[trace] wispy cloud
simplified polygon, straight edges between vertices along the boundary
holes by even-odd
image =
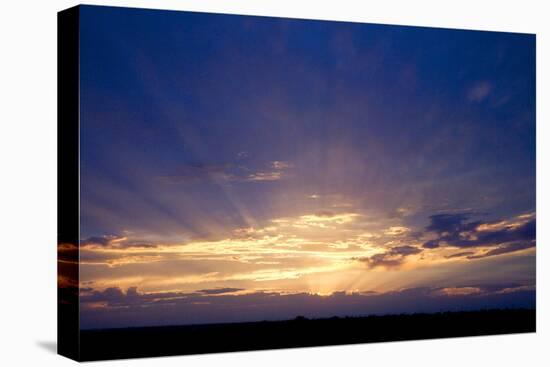
[[[454,253],[450,255],[446,255],[445,258],[450,259],[457,258],[461,258],[476,254],[472,251],[462,251],[464,252],[460,252]]]
[[[197,290],[197,292],[202,294],[209,295],[224,294],[233,293],[243,291],[245,290],[241,288],[215,288],[213,289],[205,289]]]
[[[233,180],[238,181],[260,182],[263,181],[277,181],[283,178],[283,174],[282,171],[269,171],[265,172],[258,172],[252,173],[250,174],[245,177],[234,177]]]
[[[480,81],[471,87],[468,92],[467,95],[468,100],[478,103],[484,101],[488,97],[491,92],[493,88],[492,84],[487,81]]]
[[[402,226],[394,226],[387,228],[384,232],[384,234],[391,236],[401,236],[406,234],[410,232],[411,231],[410,228]]]
[[[479,255],[472,255],[468,256],[468,259],[477,259],[481,258],[506,254],[523,250],[535,247],[535,243],[533,239],[533,241],[520,242],[512,243],[508,243],[498,246],[498,247],[485,252]]]
[[[248,157],[249,155],[250,154],[246,151],[241,151],[237,153],[237,158],[240,159],[244,159]]]
[[[158,176],[157,179],[162,182],[173,184],[193,184],[202,183],[206,181],[247,182],[262,182],[277,181],[287,177],[287,171],[293,167],[292,163],[281,161],[272,161],[264,168],[254,169],[241,164],[237,165],[233,164],[224,164],[220,165],[214,164],[195,164],[183,166],[173,175]],[[244,152],[240,152],[237,158],[242,159],[247,157],[248,153]]]
[[[282,171],[292,167],[294,166],[291,163],[282,161],[273,161],[271,164],[272,168],[276,170]]]
[[[105,249],[109,248],[114,249],[128,249],[132,248],[143,249],[153,249],[157,247],[157,245],[137,240],[129,240],[127,236],[106,235],[101,236],[95,236],[86,238],[80,241],[81,248],[100,248]]]

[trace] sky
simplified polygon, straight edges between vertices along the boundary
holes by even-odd
[[[497,307],[535,307],[535,35],[258,17],[82,6],[81,10],[80,47],[80,304],[82,329],[93,328],[289,319],[299,315],[314,317],[463,310]],[[59,244],[60,253],[78,252],[77,244]]]

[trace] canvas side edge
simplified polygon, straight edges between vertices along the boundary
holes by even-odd
[[[57,179],[57,205],[58,239],[57,248],[58,258],[57,265],[58,269],[57,346],[58,354],[76,360],[80,360],[79,345],[80,340],[79,315],[79,173],[79,29],[80,11],[79,7],[74,7],[57,13],[57,40],[58,44],[57,55],[57,81],[58,85],[57,104],[58,125],[57,138],[57,162],[58,166]]]

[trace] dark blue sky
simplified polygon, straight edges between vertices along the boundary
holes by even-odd
[[[351,257],[357,265],[406,263],[415,256],[438,261],[456,254],[437,252],[474,247],[469,255],[457,256],[466,264],[493,251],[531,256],[533,260],[512,274],[491,273],[472,282],[519,282],[522,287],[534,282],[535,142],[535,35],[257,17],[85,6],[81,8],[81,239],[89,243],[161,246],[182,246],[200,241],[222,241],[275,228],[271,248],[299,239],[317,246],[359,246]],[[169,287],[127,280],[149,270],[147,261],[156,261],[162,252],[141,254],[141,266],[107,280],[112,264],[100,272],[93,269],[106,263],[93,253],[89,281],[104,289],[122,279],[120,287],[137,286],[150,292],[169,289],[192,290],[188,279]],[[319,268],[310,254],[278,269],[282,272],[297,271],[300,279]],[[448,215],[454,226],[448,231],[433,229],[438,215]],[[236,252],[220,246],[198,253],[237,258]],[[233,276],[265,271],[260,264],[272,262],[264,251],[257,268],[230,272]],[[302,232],[308,227],[325,228],[331,222],[331,234]],[[269,289],[309,290],[282,283]],[[181,267],[159,276],[181,278]],[[214,287],[224,286],[227,278],[211,280]],[[324,266],[328,266],[322,250],[315,255]],[[210,274],[212,269],[198,269],[194,275]],[[429,279],[411,285],[431,286]],[[223,270],[237,264],[218,264]],[[239,283],[237,288],[259,290]],[[463,286],[440,281],[442,286]],[[495,231],[488,236],[476,232]],[[336,284],[331,291],[343,291]]]

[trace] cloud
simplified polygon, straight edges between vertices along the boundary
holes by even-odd
[[[120,287],[109,287],[102,290],[95,290],[91,288],[81,288],[80,293],[80,300],[83,305],[102,303],[104,307],[112,307],[136,305],[144,305],[152,303],[160,303],[164,301],[175,300],[193,296],[201,296],[197,293],[171,292],[165,292],[143,293],[139,292],[137,287],[128,287],[125,293]]]
[[[486,81],[480,81],[471,87],[468,92],[467,95],[468,100],[470,101],[479,103],[486,99],[491,92],[492,90],[492,84]]]
[[[331,218],[335,216],[335,213],[331,211],[325,210],[314,213],[318,217],[320,217]]]
[[[325,243],[306,243],[298,246],[296,249],[305,251],[324,252],[359,252],[363,250],[361,246],[350,244],[343,246],[335,246],[331,244]]]
[[[477,287],[447,287],[439,290],[437,291],[444,295],[451,296],[456,296],[473,295],[482,293],[482,292],[481,288]]]
[[[227,322],[292,319],[299,315],[311,318],[338,316],[360,316],[376,314],[391,314],[425,312],[439,312],[443,310],[476,310],[490,308],[526,307],[535,308],[535,290],[533,284],[498,284],[489,286],[473,284],[451,284],[441,287],[424,287],[377,293],[373,292],[349,292],[337,291],[327,296],[305,293],[258,292],[240,294],[214,294],[173,292],[141,293],[133,286],[125,292],[116,288],[110,288],[102,291],[87,290],[81,296],[81,325],[83,329],[132,326],[192,324]]]
[[[417,254],[421,252],[422,252],[422,250],[416,247],[405,245],[407,246],[401,246],[393,247],[390,252],[396,254],[402,255],[405,256]]]
[[[466,257],[470,255],[472,255],[476,252],[468,251],[464,251],[466,252],[460,252],[445,256],[445,258],[450,259],[455,258]]]
[[[406,257],[417,254],[421,253],[422,249],[412,246],[406,245],[404,246],[398,246],[394,247],[387,251],[383,253],[376,254],[369,257],[354,258],[354,259],[364,263],[370,268],[382,267],[389,268],[397,267],[403,264],[406,258]]]
[[[447,232],[450,233],[454,233],[466,230],[470,230],[475,227],[480,223],[472,223],[466,224],[465,221],[471,217],[471,213],[459,213],[455,214],[439,214],[430,216],[430,224],[426,228],[427,231],[431,231],[440,234]]]
[[[253,169],[243,165],[223,164],[218,165],[214,164],[191,164],[180,167],[175,175],[158,176],[157,179],[162,182],[170,184],[194,184],[212,180],[231,182],[254,182],[277,181],[283,179],[287,170],[293,167],[291,163],[283,161],[272,161],[263,169]],[[248,152],[238,152],[237,159],[241,160],[248,157]]]
[[[210,295],[223,294],[239,292],[245,290],[241,288],[215,288],[213,289],[207,289],[197,290],[198,294],[199,293]]]
[[[130,248],[143,249],[153,249],[158,247],[157,245],[140,241],[129,241],[126,236],[108,235],[104,235],[102,236],[95,236],[89,237],[80,241],[81,248],[91,248],[96,247],[118,249]]]
[[[401,219],[411,214],[412,212],[413,211],[409,208],[405,207],[399,207],[397,208],[396,208],[389,213],[388,214],[388,218],[395,219],[393,218]]]
[[[519,241],[490,245],[484,243],[477,247],[457,245],[452,241],[475,241],[485,236],[503,238],[502,232],[521,237],[529,236],[533,229],[531,225],[535,215],[524,215],[496,221],[478,221],[469,214],[461,213],[434,215],[423,229],[411,227],[420,237],[409,232],[401,236],[388,237],[383,232],[401,222],[384,220],[372,223],[380,217],[372,217],[367,213],[343,212],[320,206],[293,216],[282,217],[228,231],[221,237],[198,239],[190,238],[181,242],[151,243],[131,237],[135,232],[123,232],[128,238],[115,235],[93,236],[82,241],[90,244],[80,249],[81,279],[95,281],[94,287],[100,288],[137,286],[148,291],[183,289],[188,292],[200,290],[234,288],[251,290],[260,287],[297,291],[311,290],[311,280],[315,276],[325,279],[316,291],[331,291],[347,280],[362,274],[350,289],[365,290],[377,274],[388,271],[389,283],[385,290],[419,282],[420,271],[430,277],[437,273],[441,265],[459,273],[468,262],[455,260],[471,260],[471,266],[483,263],[474,259],[516,251],[533,245],[508,245]],[[496,266],[489,266],[473,276],[479,279],[503,272],[509,273],[515,270],[501,270]],[[421,245],[431,240],[441,244],[441,249],[431,250]],[[521,261],[523,257],[514,255],[502,258]]]
[[[272,167],[277,170],[284,170],[293,167],[293,166],[291,163],[283,161],[273,161],[271,164]]]
[[[501,246],[503,249],[508,247],[502,245],[513,242],[522,242],[525,249],[534,246],[534,242],[536,237],[536,220],[533,215],[521,215],[509,220],[503,220],[490,222],[470,221],[472,214],[468,213],[459,213],[457,214],[441,214],[430,216],[430,224],[425,228],[426,232],[431,232],[436,234],[437,238],[429,240],[423,243],[423,248],[432,249],[439,247],[442,245],[459,248],[468,248],[494,246]],[[513,251],[501,250],[497,251],[495,250],[494,255]],[[517,248],[521,246],[511,246],[510,249]],[[469,258],[479,258],[474,255]]]
[[[80,245],[83,246],[101,246],[105,247],[110,246],[116,243],[126,240],[126,237],[117,236],[113,235],[106,235],[102,236],[95,236],[89,237],[80,241]]]
[[[491,231],[476,232],[480,243],[486,243],[497,244],[514,241],[528,241],[535,240],[536,236],[536,219],[532,219],[518,226],[509,226],[499,230]]]
[[[378,254],[368,257],[358,258],[358,260],[365,263],[369,268],[384,267],[389,268],[396,267],[402,264],[404,260],[403,256],[395,256],[389,253],[381,253],[383,254]]]
[[[362,216],[356,213],[335,213],[328,211],[320,211],[314,214],[308,214],[302,215],[296,218],[281,218],[272,220],[272,222],[282,227],[289,226],[293,228],[305,229],[310,228],[337,229],[336,228],[355,221]]]
[[[502,245],[494,249],[488,251],[483,254],[479,255],[474,255],[468,256],[468,259],[476,259],[493,256],[519,251],[530,248],[535,247],[535,241],[527,242],[510,243]]]
[[[282,179],[286,176],[285,172],[294,166],[290,162],[280,161],[274,161],[269,164],[269,169],[257,171],[242,177],[235,177],[235,180],[254,182],[263,181],[277,181]]]
[[[409,232],[410,232],[410,228],[409,228],[402,226],[394,226],[387,228],[383,233],[389,236],[400,236],[404,235]]]
[[[149,249],[153,249],[158,247],[157,245],[148,243],[131,243],[123,245],[126,248],[132,248]]]
[[[282,179],[283,175],[281,171],[271,171],[267,172],[257,172],[250,174],[247,176],[243,178],[235,178],[235,180],[239,180],[252,182],[259,181],[276,181]]]
[[[100,291],[95,291],[89,288],[82,290],[81,297],[81,302],[108,302],[112,304],[118,304],[125,301],[126,295],[120,288],[116,287],[110,287]]]
[[[421,246],[426,249],[431,249],[438,248],[439,246],[439,240],[430,240],[426,242]]]

